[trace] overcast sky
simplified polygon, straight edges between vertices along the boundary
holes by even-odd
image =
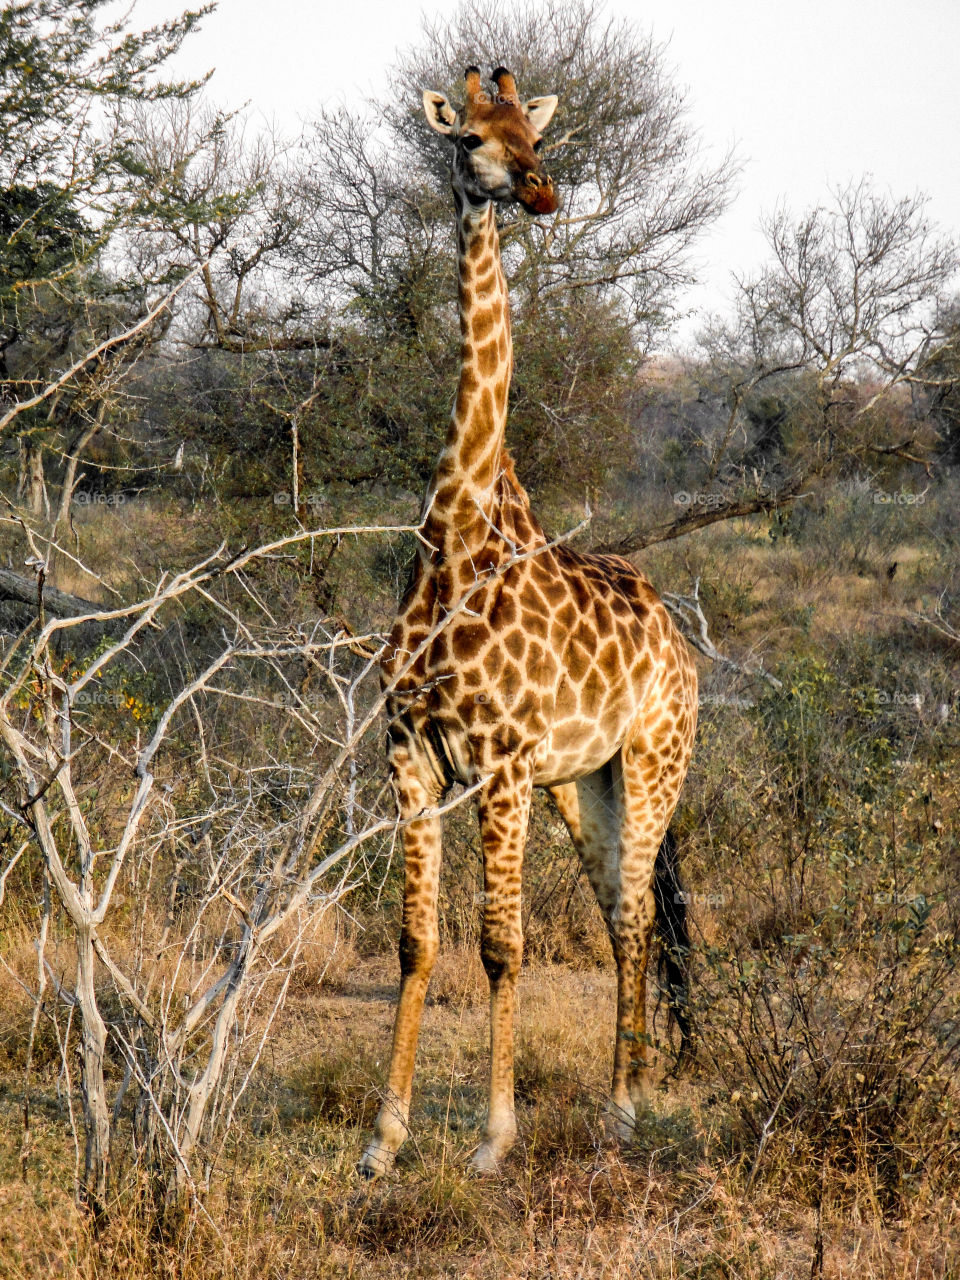
[[[688,308],[723,308],[731,271],[752,271],[765,256],[758,220],[781,200],[797,211],[828,199],[830,188],[866,174],[895,195],[929,194],[931,215],[946,231],[960,232],[960,169],[957,140],[960,129],[960,0],[806,0],[788,5],[779,0],[648,0],[643,6],[610,0],[608,12],[626,17],[667,45],[667,61],[687,95],[689,116],[708,151],[720,155],[733,143],[744,166],[735,204],[701,244],[697,264],[703,284],[684,300]],[[366,101],[385,92],[387,72],[398,50],[416,43],[423,16],[435,17],[448,9],[432,0],[223,0],[184,47],[175,70],[184,75],[216,68],[208,93],[220,105],[240,105],[243,101],[291,135],[320,103]],[[175,0],[139,0],[132,21],[141,27],[181,11]]]

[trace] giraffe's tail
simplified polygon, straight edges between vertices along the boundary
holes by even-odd
[[[654,890],[656,905],[656,928],[661,944],[658,976],[661,988],[666,993],[671,1016],[680,1030],[681,1042],[677,1062],[678,1067],[693,1043],[693,1031],[689,1009],[688,961],[690,946],[686,909],[687,901],[680,878],[677,842],[673,830],[667,829],[660,846],[654,868]]]

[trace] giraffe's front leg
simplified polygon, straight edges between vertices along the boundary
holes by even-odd
[[[407,1136],[415,1056],[423,1005],[438,946],[437,902],[441,854],[441,821],[436,816],[411,822],[403,830],[405,876],[403,915],[399,952],[401,975],[400,993],[394,1028],[391,1062],[384,1100],[375,1123],[373,1136],[357,1167],[362,1176],[374,1178],[391,1171],[397,1152]],[[393,762],[401,818],[410,818],[436,803],[440,790],[426,786],[404,757]]]
[[[485,887],[481,949],[482,961],[490,984],[490,1086],[488,1111],[482,1143],[471,1161],[471,1168],[479,1172],[494,1171],[514,1142],[517,1130],[514,1107],[513,1038],[515,988],[522,958],[521,873],[532,789],[532,775],[527,762],[520,760],[493,777],[483,793],[480,808]]]

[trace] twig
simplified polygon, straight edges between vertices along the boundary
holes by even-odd
[[[720,653],[710,639],[708,633],[708,625],[699,598],[700,576],[695,579],[693,591],[689,597],[666,592],[660,593],[663,603],[679,621],[685,638],[699,651],[719,665],[735,671],[743,676],[762,679],[776,690],[782,690],[783,684],[761,666],[749,668],[742,665]]]
[[[18,415],[41,404],[54,395],[72,378],[89,364],[99,359],[112,349],[129,341],[146,328],[165,310],[169,307],[173,300],[193,278],[199,274],[208,263],[199,263],[138,322],[128,329],[105,340],[82,356],[56,380],[50,383],[39,393],[27,400],[15,403],[0,420],[0,433],[4,430]]]

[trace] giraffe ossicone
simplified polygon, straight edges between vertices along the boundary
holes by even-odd
[[[401,983],[385,1098],[358,1169],[371,1178],[389,1171],[408,1132],[414,1061],[422,1009],[438,945],[437,905],[441,856],[441,819],[432,812],[454,782],[481,786],[479,808],[484,880],[481,955],[490,985],[491,1049],[489,1103],[483,1138],[471,1164],[479,1171],[495,1169],[514,1141],[513,1032],[514,992],[522,958],[521,869],[533,786],[548,787],[574,840],[604,916],[617,966],[617,1022],[609,1115],[615,1131],[629,1133],[648,1090],[645,973],[654,924],[672,915],[674,947],[683,945],[682,896],[664,888],[675,885],[675,850],[666,833],[690,759],[696,723],[697,676],[686,645],[647,579],[623,558],[583,554],[546,539],[504,445],[512,356],[508,291],[499,255],[495,202],[518,202],[534,215],[553,213],[558,197],[537,152],[558,102],[552,95],[521,102],[513,76],[500,66],[486,91],[476,66],[465,74],[466,103],[459,109],[437,92],[422,95],[428,123],[452,142],[452,180],[457,226],[461,368],[450,424],[424,500],[422,540],[381,665],[389,712],[389,756],[403,829],[405,881],[400,950]]]

